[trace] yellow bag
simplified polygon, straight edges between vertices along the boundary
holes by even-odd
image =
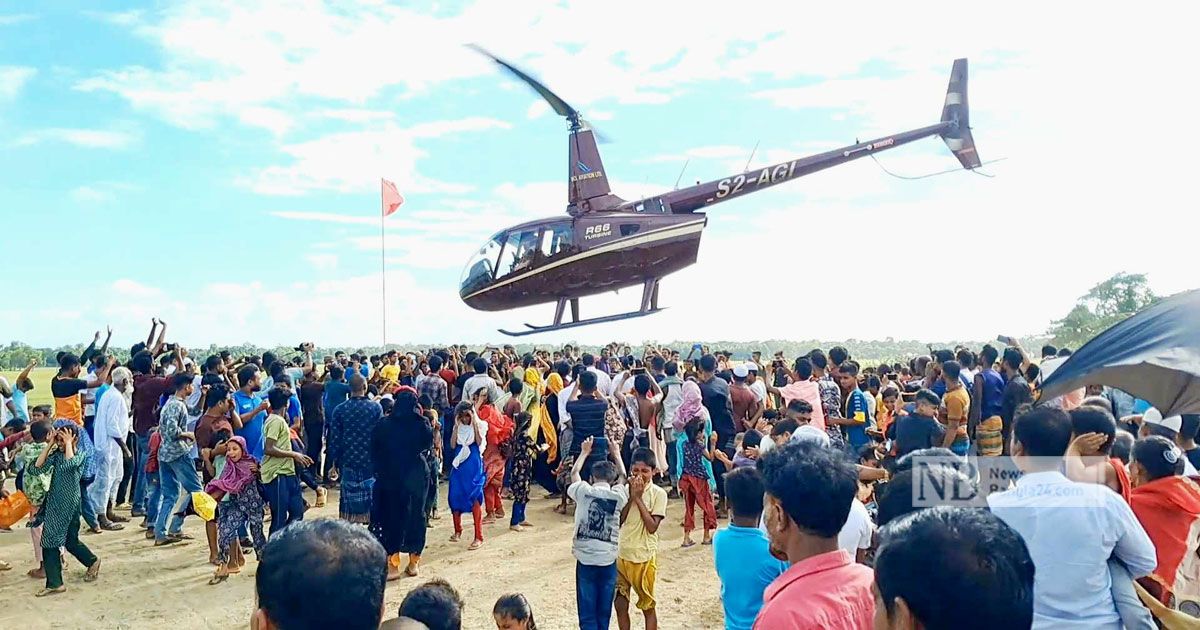
[[[17,491],[0,500],[0,527],[8,528],[15,524],[30,513],[31,507],[27,497],[22,491]]]
[[[205,521],[210,521],[214,518],[217,505],[216,500],[210,495],[204,492],[192,492],[192,507],[196,514]]]

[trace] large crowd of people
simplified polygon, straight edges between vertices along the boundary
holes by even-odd
[[[662,528],[682,527],[682,546],[711,545],[726,628],[1191,628],[1200,614],[1200,488],[1193,479],[1200,461],[1200,415],[1167,417],[1125,392],[1098,384],[1051,400],[1038,399],[1037,384],[1071,354],[1049,346],[1034,358],[1016,343],[939,350],[899,363],[863,364],[840,346],[791,358],[737,357],[699,345],[683,349],[613,344],[592,352],[569,346],[520,354],[512,346],[317,356],[308,342],[286,356],[196,356],[166,340],[166,324],[157,322],[122,366],[96,340],[80,355],[62,353],[50,386],[54,404],[29,407],[30,370],[1,385],[5,466],[31,507],[27,525],[33,546],[29,576],[43,582],[37,597],[62,593],[64,551],[85,567],[84,582],[100,579],[101,562],[80,537],[140,526],[150,546],[187,542],[185,518],[204,520],[212,584],[231,579],[256,558],[254,628],[461,628],[463,600],[451,584],[434,579],[411,590],[397,611],[382,610],[386,582],[420,575],[429,531],[449,512],[454,542],[479,550],[494,525],[528,533],[527,504],[542,499],[572,523],[578,628],[681,627],[678,621],[659,618],[656,596]],[[496,628],[537,630],[533,609],[521,593],[496,593]],[[986,493],[980,475],[991,460],[1007,462],[1023,474],[1013,483]],[[305,519],[305,510],[334,498],[340,519]],[[683,523],[665,522],[671,501],[683,502]],[[969,489],[928,502],[924,488]]]

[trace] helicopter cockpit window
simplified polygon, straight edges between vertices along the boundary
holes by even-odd
[[[539,248],[537,227],[529,230],[513,232],[508,235],[501,253],[499,264],[497,268],[497,278],[524,271],[532,266]]]
[[[562,254],[569,253],[572,249],[573,231],[570,223],[559,224],[547,226],[543,229],[541,243],[541,251],[544,257],[548,259]]]
[[[461,292],[465,295],[481,289],[493,280],[495,270],[494,265],[502,246],[501,235],[496,235],[484,245],[473,253],[464,270],[461,280]]]
[[[630,223],[628,224],[621,224],[619,229],[621,236],[628,236],[637,233],[640,229],[640,224],[634,223]]]

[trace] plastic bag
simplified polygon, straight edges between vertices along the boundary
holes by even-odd
[[[16,491],[5,498],[0,500],[0,527],[8,528],[15,524],[30,513],[31,507],[27,497],[22,491]]]
[[[217,505],[216,500],[210,495],[204,492],[192,492],[192,508],[197,515],[205,521],[210,521],[214,518]]]

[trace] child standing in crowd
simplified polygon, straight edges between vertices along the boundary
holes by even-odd
[[[239,530],[247,526],[252,536],[256,555],[260,555],[265,542],[263,531],[263,503],[257,487],[258,463],[248,454],[244,437],[234,436],[224,443],[225,450],[223,460],[216,463],[220,468],[215,479],[206,486],[206,491],[221,503],[218,514],[218,566],[210,584],[218,583],[239,570],[240,566],[236,559],[231,560],[231,547],[237,543]]]
[[[493,616],[498,630],[537,630],[537,625],[534,619],[533,613],[528,601],[521,593],[502,595],[497,601],[493,609]]]
[[[260,473],[272,514],[270,534],[274,534],[290,524],[303,519],[304,505],[296,466],[307,467],[313,462],[304,452],[291,450],[291,438],[288,422],[284,419],[291,396],[289,392],[280,388],[272,388],[268,394],[271,414],[263,425],[264,445],[264,457]]]
[[[81,490],[80,481],[86,455],[76,449],[82,426],[68,425],[51,433],[49,437],[49,445],[38,457],[29,470],[34,475],[41,475],[52,471],[51,481],[41,509],[43,528],[41,541],[46,579],[45,587],[35,595],[41,597],[66,592],[62,576],[62,558],[58,548],[63,548],[88,569],[83,580],[90,583],[99,576],[100,560],[79,539]]]
[[[473,516],[475,539],[467,549],[475,550],[482,546],[482,508],[484,484],[486,480],[481,452],[486,447],[487,423],[477,418],[472,403],[465,401],[459,404],[455,412],[455,426],[451,436],[452,467],[450,475],[447,496],[454,523],[454,532],[449,541],[457,542],[461,539],[462,531],[461,515],[469,511]],[[482,391],[486,397],[486,387]]]
[[[532,474],[533,460],[537,453],[534,438],[528,433],[532,423],[532,415],[526,412],[521,412],[516,415],[516,427],[511,440],[511,458],[510,487],[513,498],[512,516],[510,522],[510,530],[517,531],[533,526],[525,520],[525,512],[528,501]]]
[[[721,581],[721,599],[724,611],[726,630],[750,630],[763,604],[763,594],[768,586],[788,569],[788,564],[771,556],[767,534],[758,527],[763,509],[764,487],[761,475],[752,467],[737,468],[725,477],[725,481],[732,514],[730,526],[715,533],[713,553],[716,571]]]
[[[507,442],[513,433],[513,422],[493,406],[488,387],[481,387],[473,396],[475,413],[486,425],[486,439],[482,454],[485,475],[484,500],[486,512],[483,522],[489,524],[505,516],[501,497],[507,462],[506,452]]]
[[[707,442],[700,421],[694,420],[685,426],[686,441],[684,445],[683,470],[679,486],[685,503],[684,514],[682,547],[690,547],[695,544],[691,537],[694,526],[694,507],[699,504],[703,517],[704,535],[703,544],[707,545],[712,543],[712,531],[716,529],[716,517],[704,462],[713,460],[717,437],[714,432]]]
[[[656,600],[653,595],[656,576],[656,559],[659,539],[658,528],[665,517],[668,500],[666,491],[652,482],[656,461],[653,452],[645,448],[639,448],[632,453],[629,486],[630,499],[621,512],[621,525],[617,564],[617,592],[614,603],[620,630],[630,630],[629,608],[631,591],[638,595],[637,608],[643,612],[646,630],[657,630]]]
[[[35,473],[33,466],[50,446],[48,439],[52,433],[51,423],[44,418],[33,422],[30,428],[31,443],[24,446],[18,456],[18,462],[22,470],[22,480],[23,490],[31,506],[28,524],[30,530],[35,559],[38,563],[38,567],[28,572],[29,577],[40,579],[46,578],[42,547],[43,522],[45,517],[42,507],[50,487],[52,478],[52,470],[48,469],[41,473]],[[46,415],[35,408],[34,417]]]
[[[429,481],[426,499],[426,518],[428,526],[432,527],[430,521],[439,519],[437,511],[437,489],[442,467],[442,432],[439,414],[431,397],[426,394],[421,394],[418,399],[418,405],[422,408],[422,413],[430,422],[434,437],[432,447],[422,454],[429,471],[428,475]]]
[[[589,436],[582,443],[579,456],[575,459],[570,473],[571,483],[564,495],[576,502],[572,551],[576,561],[576,598],[579,629],[584,630],[607,630],[611,617],[613,597],[617,580],[617,562],[620,525],[628,499],[628,491],[623,485],[615,488],[611,486],[618,478],[618,471],[611,461],[594,462],[591,471],[591,483],[582,480],[580,474],[593,448],[593,438]]]

